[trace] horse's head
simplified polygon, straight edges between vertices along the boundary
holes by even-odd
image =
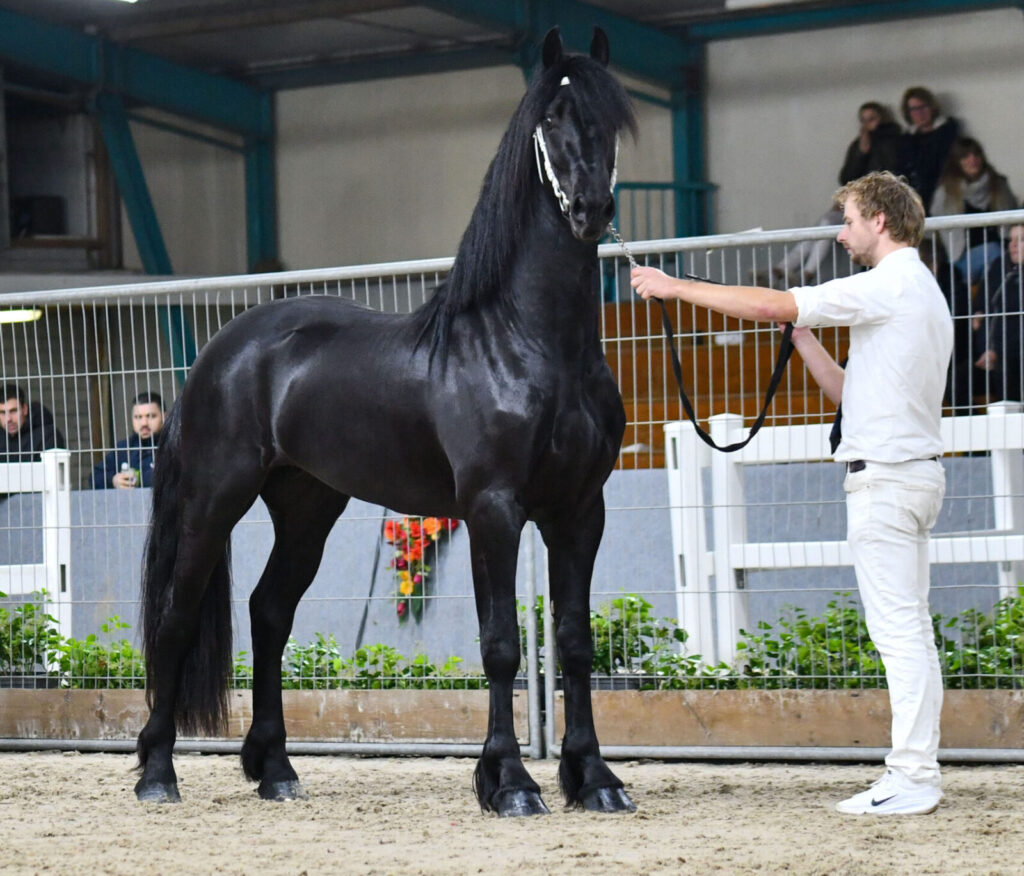
[[[619,128],[635,128],[632,113],[623,88],[606,70],[609,57],[608,38],[600,28],[595,28],[589,57],[565,54],[557,26],[547,33],[542,50],[543,76],[550,81],[549,89],[555,89],[534,132],[536,158],[541,179],[548,183],[576,238],[593,243],[603,236],[615,214],[614,192]]]

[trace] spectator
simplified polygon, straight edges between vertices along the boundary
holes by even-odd
[[[0,448],[0,462],[28,462],[39,461],[41,451],[57,447],[66,447],[64,436],[57,427],[52,412],[39,402],[28,404],[23,390],[15,384],[9,383],[3,386],[3,402],[0,408],[0,423],[3,427],[3,444]]]
[[[905,91],[901,103],[903,118],[911,128],[901,136],[897,164],[897,172],[905,176],[913,188],[917,191],[926,207],[930,205],[940,176],[953,143],[959,133],[960,125],[956,118],[942,116],[938,101],[926,87],[914,86]]]
[[[971,291],[958,268],[950,264],[946,251],[940,240],[935,234],[922,239],[918,249],[921,260],[932,272],[945,298],[953,319],[954,330],[952,356],[947,375],[944,403],[953,406],[953,414],[967,414],[972,412],[974,393],[984,386],[984,374],[973,365],[977,354],[972,341],[974,331],[971,296]]]
[[[872,100],[861,105],[858,111],[860,129],[858,137],[850,143],[839,176],[840,185],[844,185],[872,171],[893,170],[897,165],[901,130],[888,107]],[[840,219],[835,224],[840,224],[842,211],[837,209]]]
[[[164,414],[161,396],[154,392],[142,392],[132,400],[131,420],[134,433],[131,437],[118,442],[115,448],[95,467],[92,477],[92,486],[96,489],[128,489],[141,486],[150,487],[152,483],[154,458],[164,420]]]
[[[874,170],[892,170],[896,167],[901,130],[888,107],[874,101],[867,101],[858,108],[859,132],[849,145],[839,175],[839,183],[843,185]],[[774,267],[772,273],[775,280],[785,283],[810,281],[816,277],[817,270],[827,257],[831,244],[830,238],[814,241],[804,241],[789,250],[785,258]],[[838,225],[842,222],[843,214],[839,206],[833,203],[830,208],[819,220],[818,226]],[[770,285],[766,278],[761,278],[761,285]]]
[[[931,213],[935,216],[981,213],[1016,209],[1016,199],[1005,177],[997,172],[989,163],[981,144],[973,138],[961,137],[954,142],[931,203]],[[946,239],[950,259],[972,285],[982,278],[989,265],[1000,255],[1003,248],[997,227],[978,227],[951,231]]]
[[[977,367],[988,373],[990,378],[990,394],[994,399],[1022,401],[1022,327],[1022,279],[1021,266],[1024,261],[1024,225],[1015,225],[1008,230],[1008,265],[1002,280],[992,291],[980,331],[981,336],[979,348],[983,350],[976,363]]]

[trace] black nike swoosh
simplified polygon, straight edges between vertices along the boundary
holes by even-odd
[[[889,797],[878,800],[872,799],[871,804],[873,806],[877,806],[882,804],[892,799],[897,795],[892,795]]]

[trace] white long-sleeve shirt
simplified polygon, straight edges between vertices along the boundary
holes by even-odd
[[[791,288],[798,307],[797,326],[850,326],[850,345],[842,392],[842,440],[834,456],[838,461],[865,460],[890,463],[938,456],[943,452],[940,424],[947,369],[952,351],[953,327],[949,310],[938,284],[913,247],[908,246],[889,253],[871,270],[815,286]]]

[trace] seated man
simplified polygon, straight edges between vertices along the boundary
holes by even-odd
[[[40,460],[40,451],[48,449],[67,446],[63,435],[57,427],[52,413],[38,401],[28,405],[24,391],[16,384],[8,383],[3,386],[2,400],[0,404],[0,424],[3,428],[0,443],[0,462],[35,462]]]
[[[154,392],[142,392],[132,400],[131,420],[134,433],[131,437],[118,442],[115,448],[95,467],[92,477],[92,486],[96,489],[128,489],[141,486],[150,487],[152,483],[155,450],[159,442],[159,434],[164,422],[164,414],[161,396]]]

